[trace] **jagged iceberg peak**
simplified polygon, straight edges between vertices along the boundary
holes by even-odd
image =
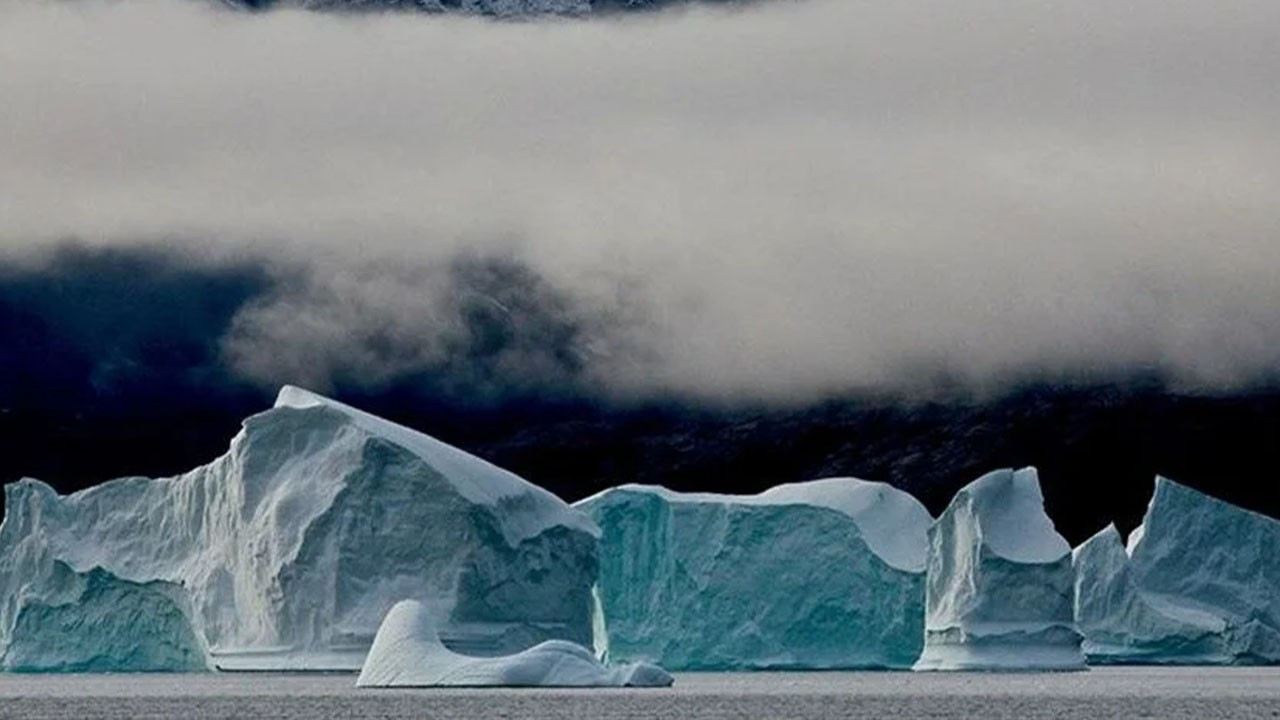
[[[511,655],[488,657],[468,656],[450,651],[441,641],[437,624],[428,606],[412,600],[397,603],[383,620],[357,681],[357,687],[501,686],[534,687],[670,686],[672,677],[661,668],[645,663],[607,667],[582,646],[562,640],[551,640]]]
[[[1073,550],[1073,562],[1076,572],[1075,595],[1075,615],[1079,629],[1084,636],[1083,649],[1091,663],[1170,662],[1219,662],[1218,638],[1226,628],[1226,624],[1213,614],[1152,599],[1139,590],[1131,572],[1129,558],[1119,532],[1112,523]]]
[[[1211,597],[1217,608],[1240,617],[1263,617],[1280,627],[1280,596],[1276,583],[1280,583],[1280,522],[1265,515],[1236,506],[1158,475],[1151,501],[1139,531],[1130,540],[1130,554],[1136,581],[1146,590],[1169,595]]]
[[[464,497],[474,503],[493,506],[514,501],[527,501],[530,506],[520,516],[527,523],[521,527],[513,527],[512,516],[505,519],[514,542],[533,535],[552,525],[565,525],[596,535],[600,532],[583,514],[574,511],[558,497],[508,471],[423,433],[405,427],[310,391],[291,385],[284,385],[278,394],[273,409],[286,408],[301,409],[326,408],[340,413],[365,432],[404,448],[438,469]]]
[[[1072,550],[1073,561],[1095,558],[1110,565],[1116,564],[1117,559],[1127,564],[1128,556],[1123,537],[1114,523],[1110,523]]]
[[[207,465],[168,479],[122,478],[65,497],[31,479],[6,487],[6,518],[0,529],[0,650],[11,642],[21,598],[41,596],[55,560],[80,573],[99,566],[118,579],[135,583],[165,581],[187,593],[194,626],[222,668],[357,669],[383,615],[397,600],[425,599],[446,612],[446,638],[488,651],[520,649],[550,637],[591,642],[591,588],[596,578],[597,529],[589,519],[549,493],[501,469],[429,437],[306,391],[285,387],[274,408],[248,418],[227,453]]]
[[[1018,563],[1045,563],[1059,560],[1071,552],[1071,546],[1056,530],[1051,519],[1044,511],[1044,501],[1036,469],[1030,467],[1017,470],[999,470],[986,474],[959,491],[954,502],[969,502],[976,513],[976,528],[986,549],[999,556]]]
[[[1122,663],[1280,663],[1280,521],[1238,507],[1159,476],[1142,525],[1131,534],[1126,548],[1121,546],[1117,530],[1108,527],[1079,547],[1074,554],[1077,571],[1076,612],[1091,661]]]
[[[910,572],[923,572],[926,556],[926,534],[932,519],[924,505],[913,496],[884,483],[849,477],[834,477],[809,481],[781,484],[752,495],[745,495],[699,492],[680,492],[657,486],[629,484],[609,489],[575,504],[579,506],[589,505],[596,498],[608,493],[623,491],[654,493],[670,503],[707,503],[763,506],[802,505],[829,509],[846,515],[858,525],[864,541],[880,558],[893,567]]]
[[[602,527],[597,642],[613,659],[652,661],[672,669],[814,668],[908,668],[919,654],[923,624],[923,555],[930,515],[913,497],[886,485],[846,477],[780,486],[753,496],[679,492],[651,486],[624,485],[575,503]]]
[[[959,491],[929,531],[929,553],[927,567],[927,607],[924,651],[915,668],[925,670],[1011,669],[1016,670],[1081,669],[1080,635],[1074,626],[1073,577],[1070,545],[1057,533],[1043,506],[1043,497],[1034,467],[1019,470],[1003,469],[986,474]]]

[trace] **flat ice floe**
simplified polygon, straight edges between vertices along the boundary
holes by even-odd
[[[182,628],[195,632],[217,666],[242,669],[358,669],[383,615],[397,601],[412,597],[442,609],[442,633],[447,641],[488,653],[521,649],[552,637],[590,644],[598,530],[589,519],[554,496],[508,472],[429,437],[298,388],[285,387],[272,409],[247,419],[225,455],[184,475],[166,479],[124,478],[66,496],[30,478],[7,486],[5,519],[0,528],[0,652],[43,658],[44,667],[62,667],[51,639],[67,617],[66,593],[58,594],[61,611],[36,610],[32,602],[59,592],[55,562],[80,575],[99,567],[120,587],[118,612],[126,618],[145,589],[162,589],[188,617],[167,626],[176,634],[165,642],[182,646]],[[158,640],[140,633],[136,645],[142,653]],[[87,669],[112,670],[119,664],[107,661]],[[158,669],[190,669],[183,660]],[[107,613],[101,596],[93,612]]]
[[[1084,647],[1091,663],[1244,664],[1280,662],[1280,521],[1234,506],[1159,476],[1143,524],[1131,534],[1127,549],[1112,525],[1079,546],[1074,553],[1077,576],[1075,597],[1077,622],[1085,637]]]
[[[532,687],[670,686],[673,678],[661,668],[644,663],[606,667],[584,647],[568,641],[550,640],[514,654],[494,657],[470,657],[448,650],[440,640],[436,624],[427,606],[415,601],[403,601],[393,607],[381,625],[357,681],[359,687],[501,686]]]
[[[625,485],[575,503],[602,528],[597,644],[612,660],[656,662],[670,669],[849,668],[907,668],[917,659],[922,641],[926,536],[931,517],[916,499],[887,485],[846,477],[782,485],[753,496],[674,492],[660,487]]]
[[[1083,669],[1084,661],[1073,616],[1073,575],[1071,549],[1044,511],[1043,498],[1034,467],[1016,471],[1005,469],[988,473],[959,491],[929,531],[924,653],[914,667],[919,670],[1054,670]]]

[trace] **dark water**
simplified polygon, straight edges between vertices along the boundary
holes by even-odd
[[[1221,718],[1280,718],[1280,668],[1103,668],[1084,673],[1053,674],[776,673],[728,674],[680,674],[674,688],[654,690],[541,690],[515,689],[355,690],[353,676],[258,675],[154,676],[0,676],[0,717],[7,718],[537,718],[679,718],[969,718],[1027,720],[1035,718],[1162,718],[1195,720]]]

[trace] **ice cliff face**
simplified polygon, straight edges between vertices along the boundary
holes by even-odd
[[[1151,600],[1138,589],[1129,565],[1129,558],[1115,526],[1109,526],[1075,549],[1073,558],[1076,569],[1076,617],[1079,628],[1086,638],[1083,647],[1091,663],[1126,662],[1218,662],[1221,651],[1219,645],[1226,627],[1222,619],[1210,613]]]
[[[1034,468],[992,471],[962,489],[928,531],[927,606],[924,651],[915,668],[924,670],[1009,669],[1075,669],[1083,667],[1080,639],[1073,620],[1073,575],[1071,549],[1044,512],[1043,499]]]
[[[679,669],[909,667],[919,653],[922,633],[925,532],[932,518],[912,496],[885,485],[845,477],[779,486],[756,496],[677,493],[653,486],[621,486],[576,503],[602,527],[601,548],[599,646],[613,660],[644,660]]]
[[[1157,478],[1155,491],[1142,525],[1131,536],[1127,551],[1114,527],[1108,527],[1075,549],[1076,581],[1076,615],[1091,663],[1280,663],[1280,522],[1218,500],[1163,478]]]
[[[65,564],[54,560],[38,594],[18,598],[10,638],[0,661],[3,670],[17,672],[96,672],[198,671],[208,669],[207,648],[190,623],[191,611],[184,591],[165,581],[138,583],[122,580],[99,568],[78,574]]]
[[[596,527],[585,517],[550,494],[494,466],[426,436],[299,389],[286,387],[271,410],[249,418],[224,457],[186,474],[168,479],[125,478],[63,497],[38,481],[27,480],[6,487],[6,518],[0,530],[0,649],[38,641],[38,627],[20,623],[25,598],[42,596],[57,561],[79,574],[98,567],[117,580],[138,585],[159,581],[181,589],[190,603],[189,623],[223,667],[358,668],[382,616],[397,601],[412,597],[442,609],[446,639],[486,651],[516,650],[551,637],[591,642],[591,588],[596,576]]]
[[[450,651],[441,643],[435,622],[428,607],[416,601],[404,601],[395,605],[381,624],[356,684],[361,687],[494,686],[542,686],[565,687],[606,686],[670,686],[672,677],[660,668],[644,663],[607,668],[584,647],[568,641],[551,640],[511,655],[492,657],[470,657]]]

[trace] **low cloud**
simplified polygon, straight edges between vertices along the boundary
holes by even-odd
[[[776,2],[729,10],[694,9],[590,21],[503,22],[406,14],[239,13],[179,0],[55,3],[20,0],[0,7],[0,242],[6,262],[27,262],[69,236],[93,246],[165,246],[197,266],[251,260],[279,278],[275,290],[244,306],[220,343],[240,376],[262,383],[384,382],[445,363],[477,341],[466,314],[488,305],[512,335],[487,371],[486,384],[575,381],[609,394],[671,393],[722,398],[804,399],[860,388],[909,387],[937,373],[981,386],[1030,373],[1061,375],[1153,371],[1198,387],[1232,387],[1280,368],[1280,52],[1274,42],[1280,6],[1262,1],[1007,2]],[[487,284],[463,271],[469,258],[510,272]]]

